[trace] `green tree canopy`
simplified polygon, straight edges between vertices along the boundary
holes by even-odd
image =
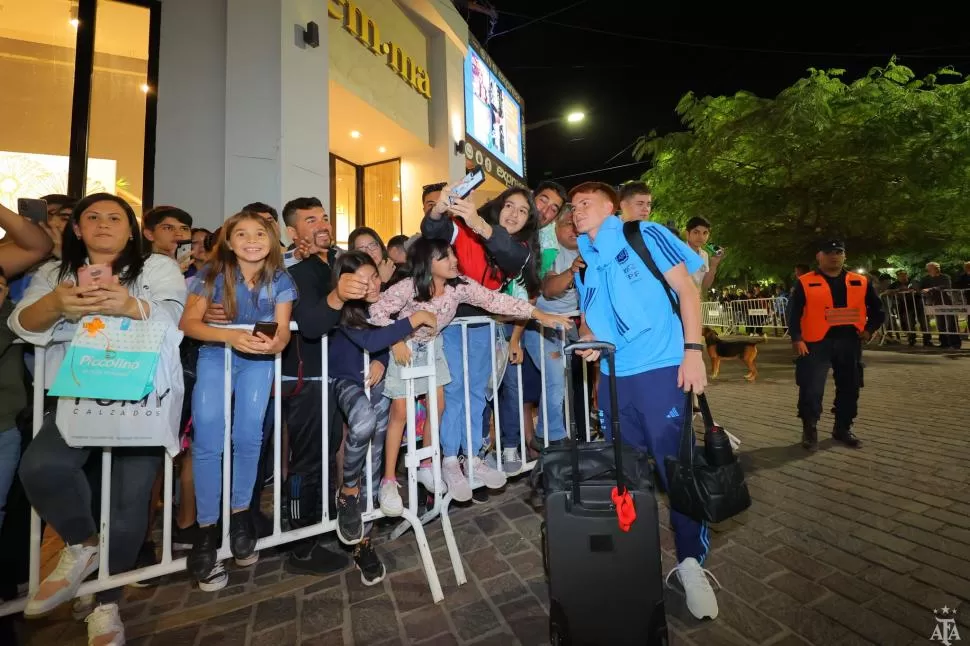
[[[814,243],[822,236],[843,237],[853,263],[883,263],[894,254],[941,256],[967,248],[970,235],[970,82],[948,67],[922,79],[893,59],[887,66],[872,68],[864,77],[847,84],[842,79],[845,70],[808,70],[809,74],[771,100],[744,91],[731,96],[699,98],[689,92],[676,107],[687,130],[658,137],[653,133],[637,141],[635,157],[652,157],[652,168],[643,175],[654,193],[659,218],[685,223],[691,216],[702,215],[713,221],[716,242],[731,249],[723,265],[729,273],[789,274],[792,264],[814,259]]]

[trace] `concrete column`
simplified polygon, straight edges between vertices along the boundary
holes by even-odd
[[[284,203],[297,196],[318,196],[326,205],[329,195],[327,14],[325,1],[311,0],[164,0],[162,10],[162,49],[160,61],[158,141],[156,160],[156,203],[173,203],[187,209],[203,227],[213,228],[248,203],[261,200],[281,210]],[[303,43],[303,29],[311,20],[320,26],[320,47],[312,48]]]
[[[225,216],[224,186],[225,180],[226,44],[226,0],[163,0],[161,11],[160,61],[156,131],[155,184],[154,204],[175,204],[191,213],[197,225],[212,229],[220,225]]]
[[[230,212],[256,200],[267,202],[281,210],[286,201],[298,196],[318,196],[326,205],[329,193],[328,130],[328,75],[326,3],[310,0],[230,0],[227,29],[226,161],[226,199]],[[319,26],[320,46],[313,49],[303,42],[303,29],[311,20]]]
[[[440,21],[440,14],[422,11],[429,2],[409,3],[409,8],[419,17],[425,20],[425,30],[429,32],[428,45],[429,74],[432,90],[429,109],[430,129],[430,148],[422,155],[412,155],[405,159],[408,174],[402,174],[403,231],[407,234],[417,232],[422,215],[421,186],[430,183],[460,179],[465,173],[465,157],[455,153],[455,144],[464,138],[464,102],[463,67],[466,48],[458,45],[463,41],[467,44],[467,31],[457,36],[451,31],[442,31],[448,25]]]

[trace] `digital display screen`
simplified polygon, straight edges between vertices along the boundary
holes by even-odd
[[[474,48],[470,47],[465,60],[465,117],[467,133],[512,171],[521,177],[524,175],[523,118],[521,105]]]

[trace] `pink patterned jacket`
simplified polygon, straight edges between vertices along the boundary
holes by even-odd
[[[425,302],[415,301],[415,291],[412,278],[407,278],[392,286],[382,293],[380,300],[369,307],[370,324],[378,326],[387,326],[394,322],[390,315],[398,314],[398,320],[408,317],[418,311],[429,311],[437,316],[437,329],[432,332],[425,326],[420,327],[410,338],[420,341],[429,341],[442,331],[454,318],[459,303],[467,303],[493,313],[527,319],[533,311],[533,305],[526,301],[488,289],[470,278],[462,276],[463,283],[456,287],[446,286],[444,294]]]

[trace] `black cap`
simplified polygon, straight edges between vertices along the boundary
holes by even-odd
[[[843,241],[839,239],[826,239],[819,241],[817,247],[817,251],[824,252],[845,251],[845,246]]]

